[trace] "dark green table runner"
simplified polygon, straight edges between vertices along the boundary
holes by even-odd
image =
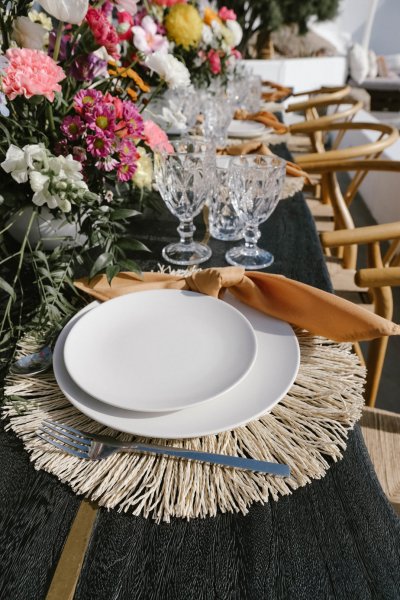
[[[203,520],[181,521],[158,525],[143,518],[100,510],[86,556],[74,600],[140,600],[289,599],[400,599],[400,523],[385,498],[376,479],[358,428],[351,434],[343,460],[333,465],[324,478],[296,491],[292,495],[264,505],[253,505],[247,516],[227,514]],[[15,435],[0,432],[0,598],[10,600],[44,600],[72,521],[80,501],[68,487],[46,473],[35,472]],[[311,216],[300,194],[293,198],[282,201],[268,222],[262,226],[262,243],[275,254],[275,264],[265,271],[281,273],[324,289],[331,288]],[[156,253],[141,263],[144,269],[156,268],[163,245],[176,238],[176,221],[142,221],[140,232],[134,235],[148,242]],[[224,265],[223,256],[228,244],[211,240],[213,258],[203,266]],[[199,229],[197,240],[203,236]]]

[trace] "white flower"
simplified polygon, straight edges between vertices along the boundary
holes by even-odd
[[[243,36],[243,32],[241,27],[239,23],[235,20],[227,20],[225,24],[228,29],[230,30],[233,35],[233,47],[235,47],[239,45],[241,41]]]
[[[1,164],[1,166],[6,173],[11,173],[12,178],[19,183],[23,183],[28,181],[28,170],[24,152],[19,148],[13,144],[11,144],[7,151],[5,160]]]
[[[137,150],[140,156],[140,157],[137,163],[137,168],[132,180],[137,187],[141,189],[146,188],[151,190],[152,182],[152,176],[153,172],[152,161],[150,155],[146,152],[144,148],[138,146]]]
[[[202,42],[208,46],[212,44],[213,40],[213,32],[210,26],[205,24],[203,25],[202,34]]]
[[[88,8],[88,0],[39,0],[39,3],[46,12],[60,21],[67,22],[71,24],[79,24],[86,15]]]
[[[0,92],[0,115],[2,115],[4,117],[8,117],[10,113],[10,112],[6,104],[6,98],[4,94]]]
[[[49,176],[44,174],[39,171],[33,171],[29,174],[29,178],[31,189],[35,192],[41,192],[45,188],[47,189],[49,182]]]
[[[5,56],[0,54],[0,76],[4,74],[7,67],[8,67],[9,63],[8,59]]]
[[[40,24],[32,22],[28,17],[21,16],[13,21],[13,28],[12,37],[18,45],[24,48],[35,49],[42,50],[45,44],[47,33],[46,29]]]
[[[149,68],[151,70],[156,72],[160,77],[160,78],[165,80],[169,88],[174,89],[190,86],[190,75],[186,66],[171,54],[167,54],[163,52],[156,52],[148,56],[145,63]]]
[[[48,32],[52,31],[53,27],[52,21],[50,17],[43,12],[39,12],[35,10],[30,10],[28,14],[29,19],[33,22],[41,24],[44,28]]]
[[[145,54],[156,52],[162,52],[167,53],[169,44],[167,39],[163,36],[157,33],[157,25],[153,19],[148,15],[142,19],[141,26],[133,26],[132,31],[134,35],[133,42],[137,49],[141,51]]]
[[[26,164],[29,169],[34,169],[39,166],[34,163],[40,163],[40,168],[47,159],[47,155],[45,147],[43,144],[32,144],[30,145],[25,145],[22,149],[24,152],[24,157]]]

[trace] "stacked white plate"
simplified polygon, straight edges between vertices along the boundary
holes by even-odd
[[[228,294],[223,301],[192,292],[173,290],[154,290],[126,295],[101,304],[94,302],[78,313],[61,332],[54,351],[54,371],[59,387],[72,404],[88,417],[114,429],[146,437],[171,438],[191,438],[230,430],[266,414],[284,396],[293,383],[298,371],[300,355],[297,339],[291,327],[286,323],[267,316],[239,302]]]
[[[233,119],[228,128],[228,137],[249,139],[259,137],[264,135],[272,131],[272,129],[267,127],[262,123],[256,121],[246,120],[239,120]]]

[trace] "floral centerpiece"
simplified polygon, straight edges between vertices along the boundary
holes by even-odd
[[[105,271],[110,281],[121,269],[141,272],[131,253],[147,249],[132,238],[127,228],[129,221],[137,216],[142,205],[144,192],[152,186],[152,154],[156,147],[171,151],[167,136],[142,110],[151,103],[155,93],[167,87],[177,88],[191,85],[187,67],[169,52],[169,44],[163,56],[148,64],[152,57],[134,46],[134,26],[141,21],[144,8],[134,0],[120,0],[92,2],[85,0],[42,0],[38,3],[21,0],[14,0],[0,5],[0,221],[0,299],[2,310],[0,326],[0,359],[8,360],[21,323],[29,316],[40,320],[43,336],[71,314],[75,291],[71,283],[79,267],[92,276]],[[46,241],[31,236],[43,216],[73,226],[66,238],[61,227],[57,230],[60,239],[51,252],[44,252]],[[23,226],[17,244],[9,238],[22,218]],[[27,280],[36,281],[36,293],[26,293]]]

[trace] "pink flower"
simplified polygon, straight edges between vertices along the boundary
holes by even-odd
[[[87,121],[90,128],[94,130],[98,134],[102,134],[109,137],[114,135],[115,125],[115,114],[113,108],[108,105],[103,103],[99,103],[93,107],[93,109],[88,116]]]
[[[123,11],[125,12],[119,12],[117,16],[118,20],[118,25],[116,29],[118,35],[120,40],[129,40],[132,36],[132,28],[134,24],[133,16],[129,12]]]
[[[228,20],[237,20],[237,16],[235,12],[233,10],[229,9],[225,6],[224,6],[219,10],[218,15],[221,19],[225,21]]]
[[[123,104],[123,121],[126,126],[128,131],[128,135],[137,138],[142,136],[144,129],[144,124],[143,119],[135,105],[129,101],[125,101]]]
[[[80,136],[83,131],[84,127],[84,123],[79,116],[75,115],[76,116],[69,116],[65,117],[61,125],[61,130],[69,140],[77,140]]]
[[[114,0],[114,2],[119,10],[128,12],[132,15],[136,14],[137,10],[137,0]]]
[[[137,164],[136,162],[134,163],[120,163],[120,164],[117,171],[117,178],[121,181],[126,181],[130,180],[133,176],[137,169]]]
[[[138,153],[135,145],[132,141],[128,139],[124,139],[121,143],[119,147],[119,157],[121,161],[125,163],[135,161],[138,159]]]
[[[115,113],[116,120],[117,119],[122,119],[123,115],[123,101],[122,101],[118,98],[113,96],[108,92],[107,92],[104,97],[104,102],[105,102],[110,106],[112,106]]]
[[[87,111],[91,111],[94,106],[103,99],[103,95],[100,91],[93,89],[89,89],[85,90],[81,90],[75,95],[74,100],[74,108],[78,114],[86,113]]]
[[[25,48],[12,48],[7,50],[6,55],[9,62],[5,70],[5,75],[2,80],[3,91],[10,100],[14,100],[18,96],[22,95],[28,98],[36,95],[40,96],[44,96],[53,103],[55,92],[61,92],[61,87],[58,83],[65,78],[65,74],[62,68],[58,66],[54,60],[43,52],[38,50]]]
[[[240,51],[236,49],[232,49],[231,51],[231,55],[235,57],[238,61],[239,60],[242,58],[242,55]]]
[[[86,139],[87,148],[91,155],[95,157],[105,157],[109,155],[112,145],[112,141],[108,138],[102,135],[88,135]]]
[[[114,58],[119,59],[119,45],[118,47],[119,39],[118,34],[103,12],[90,7],[86,15],[86,20],[97,44],[100,46],[104,46],[109,54]]]
[[[219,55],[217,51],[212,49],[208,51],[207,57],[209,62],[209,66],[212,73],[215,75],[219,74],[221,71],[221,60]]]
[[[169,142],[166,134],[156,123],[151,120],[144,121],[144,139],[148,146],[153,150],[157,150],[164,151],[170,154],[174,151],[172,146]]]
[[[133,41],[136,48],[145,54],[149,54],[157,51],[168,52],[168,41],[164,36],[157,34],[158,27],[155,21],[148,15],[142,19],[141,26],[134,26],[132,29],[134,37],[133,36]]]
[[[110,156],[106,156],[106,157],[97,161],[95,165],[98,168],[107,172],[110,172],[117,168],[118,164],[119,164],[118,161]]]

